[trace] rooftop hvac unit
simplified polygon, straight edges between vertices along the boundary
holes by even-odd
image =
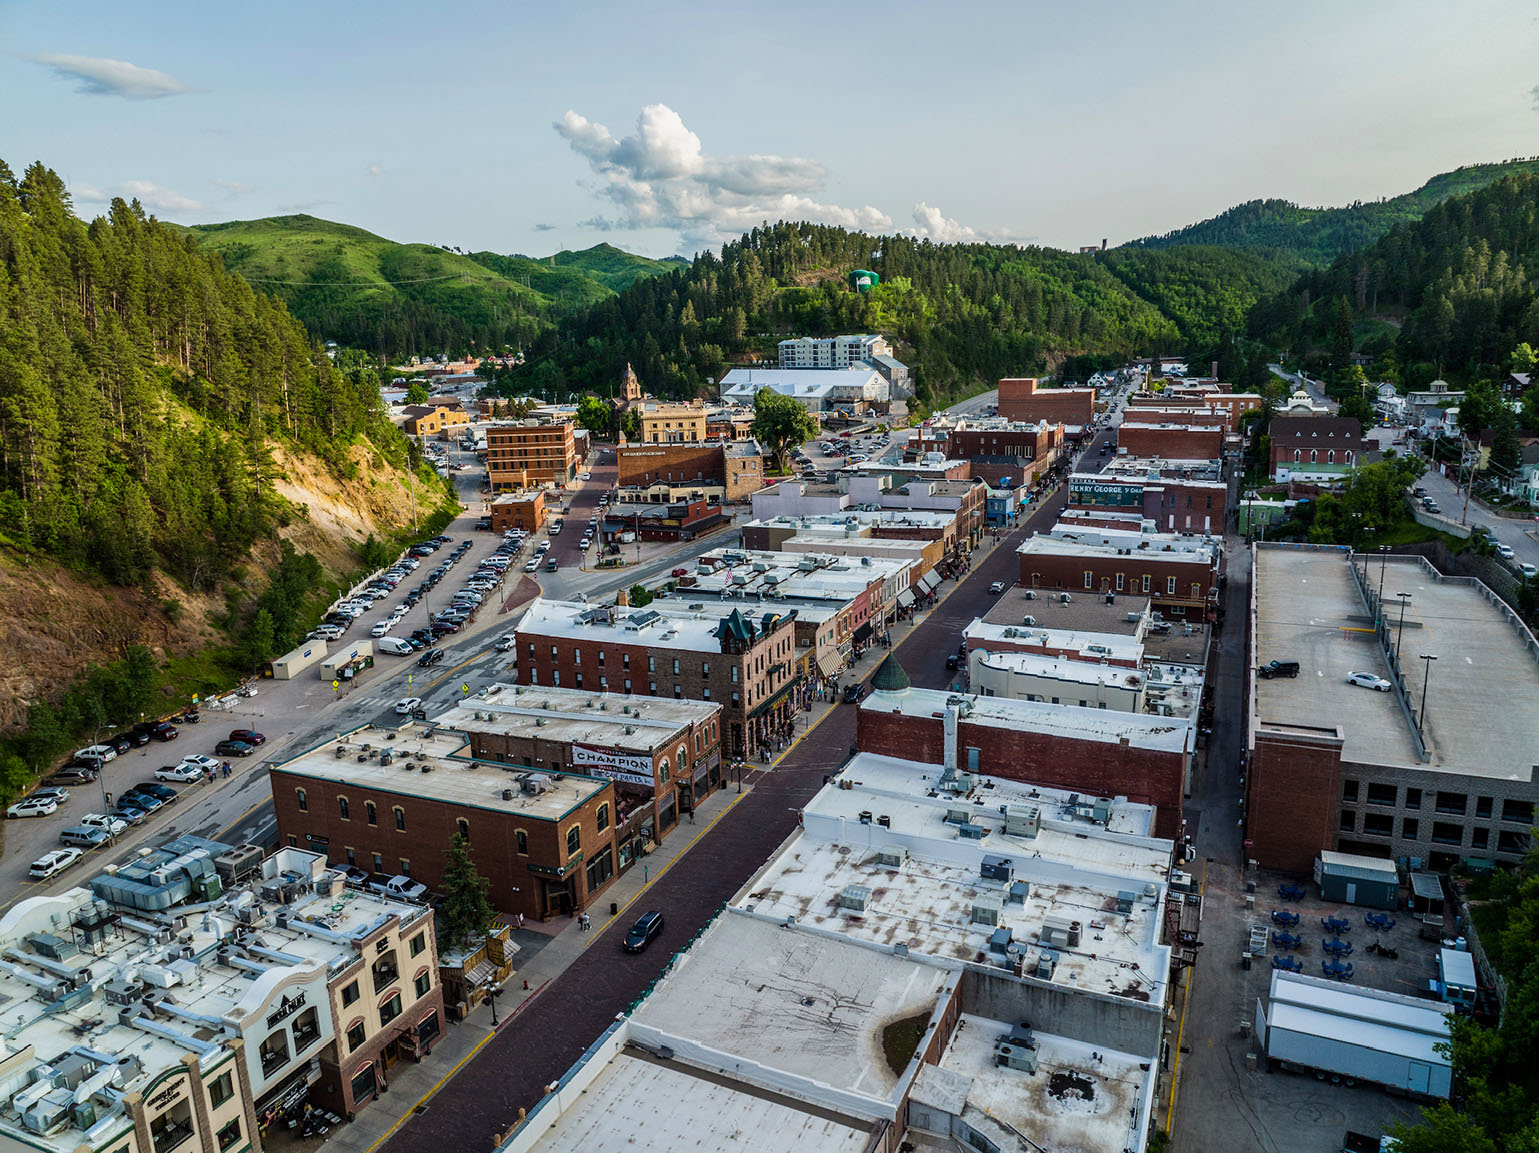
[[[890,844],[879,848],[877,852],[877,864],[891,867],[900,867],[905,859],[906,851],[902,845]]]
[[[881,827],[889,829],[891,828],[891,816],[886,814],[882,814],[877,817],[876,823]]]
[[[512,801],[516,795],[513,789],[505,789],[500,792],[503,801]]]
[[[1104,824],[1108,823],[1111,815],[1112,803],[1110,799],[1104,798],[1097,798],[1092,809],[1092,819],[1099,824]]]
[[[991,830],[986,826],[971,824],[959,826],[959,836],[964,839],[982,840]]]
[[[1037,599],[1037,593],[1035,589],[1028,589],[1025,593],[1025,599],[1032,600]]]
[[[1042,943],[1059,948],[1077,948],[1080,942],[1081,923],[1062,916],[1049,914],[1043,919]]]
[[[1024,616],[1023,620],[1023,624],[1028,627],[1035,626],[1037,623],[1035,616],[1029,614]]]
[[[1003,902],[999,896],[989,893],[975,897],[972,904],[970,921],[974,924],[993,926],[999,926],[1002,919]]]
[[[1005,1041],[995,1043],[994,1054],[996,1066],[1009,1068],[1033,1074],[1038,1070],[1038,1050],[1015,1045]]]
[[[949,807],[944,818],[945,823],[949,823],[961,825],[969,823],[973,810],[966,807]]]
[[[1191,874],[1180,870],[1172,870],[1169,877],[1169,886],[1171,890],[1183,893],[1195,893],[1195,883]]]
[[[1013,877],[1013,862],[1008,858],[996,855],[984,855],[980,867],[980,874],[983,879],[1009,884]]]
[[[849,884],[839,893],[838,902],[839,908],[856,912],[865,912],[871,897],[872,890],[867,886],[856,884]]]
[[[1051,981],[1059,959],[1058,954],[1052,949],[1043,949],[1039,955],[1034,976],[1040,979]]]
[[[1013,881],[1008,885],[1007,898],[1008,903],[1024,905],[1030,893],[1030,882],[1023,881]]]
[[[1039,834],[1041,827],[1041,812],[1038,806],[1008,806],[1005,810],[1005,832],[1009,835],[1034,838]]]
[[[864,810],[859,813],[858,818],[860,824],[865,825],[871,825],[874,815],[872,811],[868,810]]]
[[[1072,603],[1072,597],[1068,592],[1059,593],[1059,601],[1065,604]]]

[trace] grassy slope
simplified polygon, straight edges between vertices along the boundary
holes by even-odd
[[[1307,208],[1279,199],[1258,200],[1239,205],[1211,218],[1160,236],[1133,241],[1128,247],[1159,248],[1209,244],[1233,248],[1273,250],[1314,265],[1326,265],[1341,251],[1364,247],[1399,223],[1416,219],[1439,202],[1480,189],[1510,174],[1539,172],[1539,160],[1516,160],[1500,163],[1467,166],[1432,178],[1414,191],[1396,197],[1337,208]]]

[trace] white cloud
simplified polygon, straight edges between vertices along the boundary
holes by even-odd
[[[913,217],[915,227],[911,230],[913,235],[940,243],[973,243],[984,242],[987,238],[976,230],[944,216],[939,209],[921,201],[914,206]]]
[[[69,188],[74,202],[105,206],[115,197],[130,201],[137,199],[143,208],[152,213],[195,213],[204,211],[205,205],[201,202],[149,181],[141,180],[126,180],[113,187],[103,188],[86,183],[72,182]]]
[[[1537,85],[1530,90],[1530,95],[1533,109],[1539,112],[1539,85]]]
[[[229,197],[235,197],[246,194],[254,190],[254,186],[248,183],[224,178],[215,178],[214,183],[225,191]]]
[[[92,95],[115,96],[139,100],[155,99],[198,91],[166,73],[117,60],[61,54],[38,54],[31,58],[61,76],[77,80],[77,91]]]
[[[706,153],[699,138],[670,107],[655,103],[640,110],[635,134],[617,139],[608,128],[570,110],[553,126],[577,154],[587,160],[597,180],[595,191],[614,206],[615,216],[596,216],[582,224],[602,230],[656,228],[677,230],[688,244],[710,247],[769,220],[806,220],[874,232],[892,230],[892,218],[875,207],[848,208],[817,199],[827,174],[823,166],[812,160],[764,155],[714,157]]]

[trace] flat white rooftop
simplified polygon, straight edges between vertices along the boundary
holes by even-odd
[[[858,596],[873,583],[897,576],[913,564],[909,559],[834,554],[796,553],[716,549],[699,556],[691,584],[685,588],[712,594],[764,595],[795,599],[809,599],[846,602]]]
[[[565,772],[558,774],[536,773],[542,786],[540,792],[521,789],[518,777],[531,771],[525,767],[473,759],[463,754],[468,746],[464,733],[414,721],[397,726],[371,725],[345,733],[276,766],[274,770],[314,779],[414,797],[549,820],[558,820],[608,785],[607,781]]]
[[[596,606],[583,602],[548,600],[542,597],[533,601],[515,626],[517,633],[554,639],[589,640],[599,643],[612,638],[613,643],[711,653],[722,652],[717,632],[723,619],[738,611],[758,630],[767,617],[787,615],[791,610],[768,606],[751,606],[707,599],[687,605],[674,600],[656,600],[644,608]]]
[[[1144,645],[1134,637],[1123,633],[1089,631],[1070,628],[1055,628],[996,623],[983,618],[976,618],[962,631],[970,652],[978,650],[998,651],[997,646],[1006,645],[1010,650],[1032,647],[1078,653],[1080,660],[1097,663],[1103,658],[1112,662],[1127,662],[1134,667],[1142,658]]]
[[[995,1064],[994,1039],[1011,1031],[1008,1024],[967,1014],[962,1017],[941,1059],[940,1069],[970,1079],[966,1098],[968,1106],[989,1118],[1004,1122],[1045,1153],[1083,1153],[1138,1148],[1147,1122],[1155,1072],[1140,1067],[1148,1062],[1136,1056],[1110,1051],[1062,1037],[1035,1032],[1039,1065],[1035,1074]]]
[[[538,1153],[636,1153],[640,1150],[692,1150],[751,1149],[756,1153],[804,1153],[809,1150],[832,1153],[862,1153],[870,1139],[869,1131],[816,1107],[746,1085],[733,1085],[677,1060],[663,1063],[631,1050],[622,1050],[539,1140],[530,1147]]]
[[[801,930],[728,908],[714,922],[632,1014],[633,1024],[811,1082],[885,1103],[898,1082],[900,1072],[889,1067],[883,1051],[882,1030],[891,1022],[932,1013],[952,976],[947,969],[831,935]]]
[[[1301,662],[1300,677],[1257,681],[1258,721],[1342,728],[1344,762],[1406,766],[1494,779],[1532,781],[1539,754],[1539,667],[1505,614],[1469,583],[1439,579],[1416,558],[1390,558],[1383,567],[1385,615],[1393,641],[1400,631],[1400,592],[1407,592],[1401,661],[1413,704],[1420,705],[1426,672],[1426,732],[1431,760],[1421,764],[1408,721],[1396,695],[1346,685],[1346,674],[1356,670],[1391,677],[1374,634],[1372,614],[1359,595],[1345,551],[1265,546],[1256,550],[1257,664],[1283,657]],[[1376,557],[1368,563],[1367,579],[1376,590],[1381,567]],[[1428,673],[1418,655],[1425,653],[1438,656]]]
[[[481,690],[472,699],[435,716],[436,725],[461,732],[517,737],[536,737],[545,741],[572,741],[611,749],[651,752],[694,724],[705,724],[722,709],[712,702],[656,697],[632,697],[573,689],[496,683]]]

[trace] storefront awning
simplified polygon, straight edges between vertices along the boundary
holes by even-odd
[[[869,622],[864,622],[855,631],[853,636],[856,643],[865,643],[870,639],[873,633],[873,629]]]
[[[818,657],[818,667],[823,676],[831,678],[837,675],[843,669],[843,664],[837,653],[825,652]]]
[[[789,678],[784,685],[771,696],[749,711],[747,715],[748,719],[754,719],[763,714],[781,702],[790,692],[797,682],[794,678]]]
[[[923,591],[928,592],[932,592],[940,584],[940,577],[933,569],[923,575],[920,579],[919,584]]]
[[[913,593],[910,589],[905,588],[898,593],[897,600],[898,605],[902,608],[909,608],[913,606],[915,602],[915,597]]]

